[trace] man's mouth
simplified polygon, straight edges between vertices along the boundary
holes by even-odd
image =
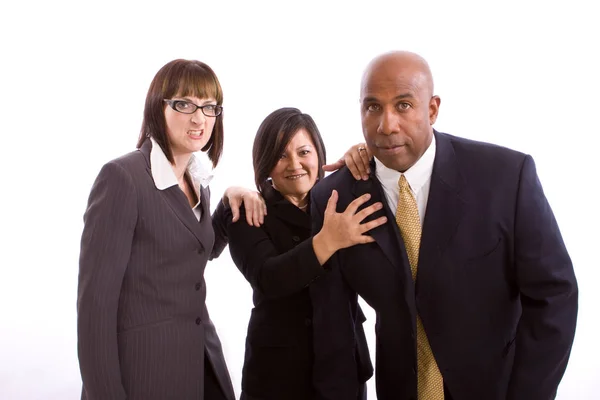
[[[396,148],[403,147],[406,145],[404,144],[376,144],[376,147],[383,150],[391,150]]]

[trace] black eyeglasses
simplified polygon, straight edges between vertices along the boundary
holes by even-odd
[[[208,117],[215,117],[219,116],[222,112],[223,108],[221,105],[209,104],[203,106],[199,106],[191,102],[183,100],[164,99],[164,103],[165,102],[170,105],[172,109],[178,112],[186,114],[191,114],[195,113],[200,108],[203,114]]]

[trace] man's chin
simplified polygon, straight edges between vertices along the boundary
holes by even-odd
[[[397,156],[375,155],[376,158],[386,167],[400,172],[404,172],[408,169],[414,164],[408,157],[402,156]]]

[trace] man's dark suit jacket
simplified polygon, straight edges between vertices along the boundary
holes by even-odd
[[[553,214],[544,194],[531,157],[508,149],[436,132],[436,153],[422,233],[417,281],[413,282],[404,246],[393,214],[387,206],[375,217],[386,214],[388,223],[369,232],[377,242],[340,251],[330,260],[331,274],[310,287],[314,310],[315,383],[321,399],[344,399],[353,396],[355,370],[352,349],[352,324],[348,310],[358,294],[376,310],[376,386],[379,400],[416,399],[416,315],[420,315],[447,389],[454,400],[553,399],[568,362],[576,324],[578,290],[572,265]],[[373,195],[371,201],[387,203],[381,186],[373,173],[368,181],[355,181],[347,169],[341,169],[312,190],[312,206],[315,231],[321,228],[325,208],[332,189],[339,190],[338,212],[344,210],[351,201],[365,193]]]
[[[249,226],[246,222],[243,209],[239,221],[231,223],[231,211],[219,204],[215,213],[215,221],[223,221],[222,225],[228,238],[230,252],[233,260],[253,288],[253,308],[248,327],[242,382],[242,399],[253,400],[311,400],[315,397],[312,379],[313,356],[312,309],[307,286],[325,273],[314,252],[312,245],[310,216],[288,201],[269,184],[265,184],[263,192],[268,211],[264,223],[260,228]],[[373,371],[362,323],[366,319],[358,308],[356,331],[359,375],[357,382],[365,382],[372,376]]]
[[[82,398],[90,400],[126,400],[204,399],[204,369],[205,351],[220,384],[228,399],[235,398],[219,340],[205,305],[206,289],[203,273],[215,241],[210,212],[208,189],[201,189],[202,219],[197,220],[183,192],[176,186],[161,191],[156,188],[150,169],[151,143],[148,139],[140,149],[108,163],[102,169],[92,188],[86,213],[81,245],[78,297],[78,350],[83,383]]]

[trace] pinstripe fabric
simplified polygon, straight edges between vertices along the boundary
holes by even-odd
[[[156,189],[150,173],[149,156],[151,145],[148,140],[141,149],[106,164],[102,169],[92,189],[84,219],[85,223],[81,244],[78,298],[78,349],[83,386],[82,399],[125,399],[132,400],[203,399],[204,355],[206,351],[216,375],[228,398],[233,399],[234,395],[219,340],[205,305],[206,291],[203,273],[215,240],[209,210],[209,189],[202,189],[202,218],[198,222],[184,195],[177,186],[161,191]]]

